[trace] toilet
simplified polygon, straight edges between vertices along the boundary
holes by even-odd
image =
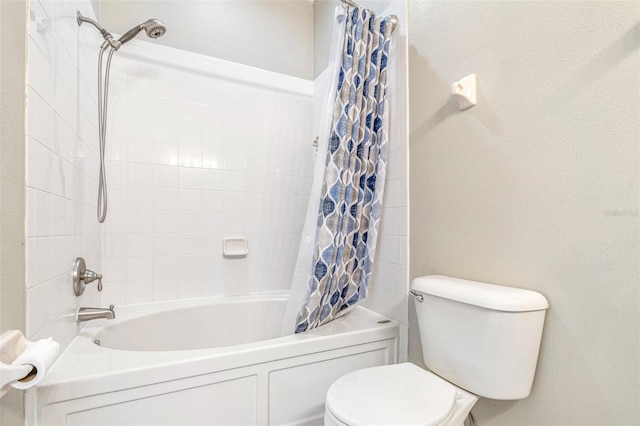
[[[414,297],[424,361],[430,372],[410,363],[402,363],[358,370],[341,377],[332,384],[327,392],[324,419],[325,425],[340,426],[373,425],[414,425],[445,426],[462,425],[479,397],[502,400],[514,400],[526,398],[530,393],[534,377],[546,311],[549,306],[545,296],[533,291],[436,275],[417,278],[412,281],[410,294]]]

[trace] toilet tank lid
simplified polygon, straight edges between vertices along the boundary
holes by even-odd
[[[485,283],[439,275],[430,275],[416,278],[412,281],[411,288],[415,291],[488,309],[510,312],[522,312],[544,310],[550,308],[547,299],[541,294],[535,291],[498,285]]]

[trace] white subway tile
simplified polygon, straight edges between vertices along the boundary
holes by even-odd
[[[53,109],[33,90],[28,88],[27,99],[27,133],[30,137],[39,142],[44,146],[48,148],[52,148],[53,130]]]
[[[153,238],[152,234],[127,234],[126,241],[126,252],[128,257],[132,257],[151,256],[153,253]]]
[[[53,196],[48,193],[40,191],[33,191],[34,199],[34,210],[29,209],[28,211],[34,216],[34,225],[33,229],[29,228],[34,233],[27,236],[36,237],[49,236],[53,235]]]
[[[216,145],[212,145],[207,142],[203,145],[202,152],[202,169],[223,169],[225,166],[224,154],[224,150]]]
[[[127,212],[126,217],[126,233],[153,233],[153,217],[154,211],[150,209],[151,210],[131,210]]]
[[[132,258],[130,257],[126,259],[126,281],[137,281],[150,280],[153,275],[153,257],[138,257]]]
[[[218,136],[219,146],[223,149],[228,150],[232,150],[243,151],[245,148],[245,134],[243,130],[230,129],[220,129]]]
[[[222,261],[222,246],[223,242],[224,234],[220,233],[202,233],[202,240],[203,254],[206,255],[206,259],[205,264],[211,262]]]
[[[223,211],[225,208],[225,201],[224,192],[220,191],[202,191],[202,211]],[[252,202],[248,204],[253,204]]]
[[[178,256],[178,266],[180,273],[182,277],[189,277],[194,278],[202,276],[202,271],[203,257],[199,255],[192,256],[188,255],[186,256]]]
[[[177,234],[177,252],[179,256],[192,255],[194,256],[202,254],[202,234],[198,233],[193,234]]]
[[[400,208],[383,208],[381,215],[380,233],[386,235],[402,235],[402,220],[401,213],[402,213]]]
[[[174,256],[178,254],[178,238],[176,233],[159,233],[164,231],[160,231],[153,234],[153,252],[154,256]]]
[[[53,154],[49,150],[36,140],[29,137],[27,140],[27,156],[29,160],[27,167],[27,173],[26,180],[27,186],[44,191],[51,192],[52,188],[52,183],[51,176],[52,172]]]
[[[154,186],[162,188],[178,188],[178,167],[176,166],[154,165]]]
[[[178,187],[185,189],[198,189],[202,188],[202,169],[194,167],[180,167],[179,172]]]
[[[180,133],[179,130],[179,123],[176,119],[162,118],[154,118],[154,142],[165,143],[175,146],[177,148]],[[177,152],[176,155],[177,158]]]
[[[174,166],[178,164],[178,146],[174,143],[158,142],[154,142],[154,151],[153,156],[155,164],[160,165],[170,165]]]
[[[142,115],[128,113],[124,122],[126,123],[123,136],[130,139],[138,139],[152,141],[154,137],[154,120],[150,117]]]
[[[153,279],[153,301],[159,301],[174,300],[178,298],[178,279]]]
[[[58,75],[54,80],[54,104],[53,106],[56,113],[70,128],[74,132],[78,132],[78,106],[76,96],[62,81]]]
[[[382,290],[383,294],[383,308],[382,313],[389,318],[404,324],[408,324],[408,306],[406,294],[402,294],[386,290]]]
[[[106,164],[107,179],[107,183],[110,190],[112,186],[117,186],[119,187],[127,184],[127,169],[130,164],[122,162],[116,161],[107,161]]]
[[[225,211],[224,216],[223,214],[224,231],[228,233],[243,233],[245,230],[245,214],[240,212],[229,212]]]
[[[224,212],[216,211],[202,211],[202,225],[201,232],[206,233],[217,233],[224,232],[226,229],[225,216]]]
[[[108,283],[113,282],[122,281],[126,281],[127,277],[127,257],[106,257],[102,259],[101,265],[101,269],[100,273],[102,273],[104,277],[104,282]],[[123,252],[119,255],[123,256],[126,254]]]
[[[126,289],[127,283],[124,281],[119,282],[117,281],[105,281],[101,295],[101,306],[108,306],[112,304],[116,306],[123,305],[127,303],[126,296]],[[116,315],[118,314],[117,307],[116,309]]]
[[[76,215],[75,214],[74,205],[73,201],[67,198],[57,196],[53,198],[53,234],[59,236],[69,236],[74,234],[74,223]]]
[[[54,130],[52,146],[52,151],[56,153],[66,161],[73,164],[76,151],[77,139],[70,127],[57,115],[55,115],[53,124]]]
[[[153,223],[154,223],[153,227],[154,233],[165,233],[178,232],[178,212],[171,210],[167,211],[154,211]]]
[[[53,91],[53,69],[49,60],[36,43],[31,36],[28,39],[28,62],[29,66],[28,73],[28,84],[35,92],[39,94],[48,105],[52,105]]]
[[[178,209],[178,189],[172,188],[154,188],[150,190],[153,191],[153,201],[152,205],[155,210],[169,210],[173,211]]]
[[[54,247],[53,242],[53,238],[49,237],[43,238],[27,238],[25,250],[26,254],[26,284],[27,288],[34,287],[53,278],[53,253]]]
[[[200,190],[180,189],[179,191],[178,210],[193,211],[198,211],[202,210],[202,193]]]
[[[130,139],[126,139],[126,158],[128,162],[137,163],[143,163],[152,164],[154,161],[154,143],[150,141],[128,138]]]
[[[245,212],[245,193],[241,192],[224,192],[224,210],[227,212]]]
[[[129,186],[143,187],[141,186],[150,187],[154,185],[154,165],[150,164],[134,163],[126,163],[126,184]]]
[[[26,331],[28,335],[34,335],[63,314],[74,302],[73,292],[69,292],[69,286],[68,277],[62,276],[51,280],[32,288],[27,289],[27,305],[26,309],[28,313],[27,326]]]
[[[126,205],[127,209],[134,210],[147,210],[154,206],[156,201],[157,197],[154,197],[154,188],[142,187],[126,187]]]
[[[65,41],[54,32],[53,41],[53,66],[55,73],[68,90],[71,95],[75,98],[77,87],[77,63],[75,59],[75,55],[70,55],[65,46]],[[62,26],[66,27],[68,26],[65,22]],[[75,41],[75,36],[72,42],[73,44]]]
[[[244,171],[246,167],[246,153],[242,151],[225,150],[224,155],[224,169],[228,171]]]
[[[223,176],[223,187],[225,191],[233,191],[235,192],[244,191],[246,186],[246,180],[245,173],[241,171],[225,171]]]
[[[202,151],[201,147],[189,146],[183,145],[179,145],[178,161],[180,166],[192,168],[197,168],[201,167],[202,161]]]
[[[179,144],[197,147],[202,147],[202,133],[203,135],[202,125],[196,120],[190,118],[184,117],[180,117],[179,124]]]
[[[247,293],[249,290],[249,271],[247,267],[247,259],[228,259],[224,260],[223,275],[224,296],[228,296]]]
[[[132,281],[127,281],[125,286],[126,290],[126,304],[133,304],[149,302],[153,301],[153,281],[150,279],[146,280]]]
[[[201,173],[202,179],[202,189],[204,190],[219,191],[225,189],[225,185],[224,180],[225,172],[221,170],[203,169]]]
[[[399,207],[403,205],[402,200],[402,195],[403,187],[406,183],[405,179],[400,178],[398,179],[388,180],[385,182],[385,186],[383,202],[383,207],[388,208],[395,207]]]
[[[201,232],[201,228],[203,213],[196,211],[177,211],[178,223],[178,233],[196,233]]]
[[[181,277],[178,281],[178,298],[183,299],[197,298],[203,296],[204,281],[202,277]]]

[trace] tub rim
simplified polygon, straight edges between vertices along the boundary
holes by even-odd
[[[326,352],[342,348],[394,339],[399,340],[399,323],[358,305],[347,314],[321,327],[302,333],[249,343],[215,348],[169,351],[141,351],[112,349],[99,346],[93,343],[94,331],[101,330],[107,320],[94,320],[94,324],[88,324],[78,333],[69,346],[59,357],[49,373],[37,387],[47,393],[54,393],[56,401],[82,396],[89,388],[94,392],[110,392],[122,389],[122,383],[135,383],[136,387],[198,375],[229,370],[262,363],[276,361],[312,353]],[[148,313],[159,311],[162,306],[175,305],[183,306],[198,305],[215,302],[239,302],[258,299],[283,298],[287,292],[270,293],[194,299],[147,304],[127,305],[126,309],[138,318],[141,309]],[[256,359],[255,352],[265,352],[268,357]]]

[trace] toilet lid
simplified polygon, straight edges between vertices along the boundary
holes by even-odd
[[[364,369],[353,372],[341,377],[332,384],[327,393],[326,404],[332,415],[342,422],[351,426],[362,425],[437,425],[447,418],[454,408],[457,394],[456,387],[435,375],[409,363],[398,364]]]

